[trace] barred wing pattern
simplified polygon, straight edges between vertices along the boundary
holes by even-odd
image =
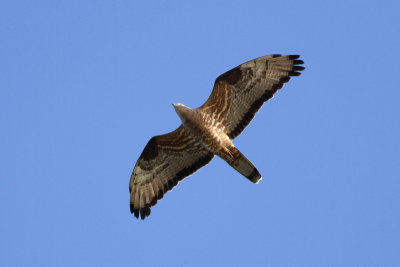
[[[137,162],[132,173],[129,185],[130,197],[130,207],[131,213],[134,213],[135,217],[143,219],[150,215],[150,207],[155,205],[166,193],[176,186],[179,181],[193,173],[210,162],[214,155],[208,151],[197,141],[187,135],[182,125],[178,129],[168,134],[153,137],[148,142]]]
[[[213,91],[206,103],[199,108],[214,115],[212,116],[221,123],[225,128],[227,135],[232,139],[236,138],[250,122],[261,107],[263,103],[272,97],[276,91],[283,87],[284,84],[290,80],[290,76],[299,76],[301,71],[306,68],[298,65],[304,64],[302,60],[298,60],[299,56],[295,55],[283,56],[275,54],[262,57],[244,63],[218,77],[215,82]]]

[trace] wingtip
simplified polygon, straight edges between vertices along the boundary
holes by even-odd
[[[301,56],[299,55],[290,55],[288,56],[290,60],[294,60],[299,58]]]
[[[139,217],[139,210],[138,209],[134,209],[133,211],[134,215],[138,220]]]
[[[302,60],[293,60],[293,64],[295,65],[299,65],[304,64],[304,61]]]
[[[150,215],[151,211],[150,207],[146,206],[148,207],[146,207],[142,209],[140,209],[140,215],[142,220],[143,220]]]
[[[301,71],[305,70],[305,67],[304,66],[300,66],[294,65],[292,69],[294,71]]]

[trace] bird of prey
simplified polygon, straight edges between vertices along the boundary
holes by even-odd
[[[176,112],[181,119],[182,123],[177,129],[167,134],[152,137],[148,142],[136,163],[131,176],[129,185],[130,197],[130,211],[137,218],[143,219],[150,215],[150,208],[179,182],[210,162],[216,154],[241,174],[255,184],[261,179],[261,175],[251,162],[233,145],[232,140],[238,136],[253,118],[264,102],[271,98],[284,84],[290,80],[290,76],[299,76],[305,68],[301,65],[305,63],[296,55],[289,55],[285,56],[274,54],[254,59],[242,64],[223,74],[216,79],[213,90],[209,98],[201,107],[194,109],[189,108],[181,104],[173,104]]]

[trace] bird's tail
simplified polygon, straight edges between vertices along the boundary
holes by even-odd
[[[236,148],[233,148],[232,154],[234,159],[230,160],[226,160],[229,165],[231,166],[240,173],[254,183],[258,183],[262,178],[260,174],[253,164]]]

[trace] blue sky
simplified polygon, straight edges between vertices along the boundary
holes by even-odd
[[[399,4],[395,1],[147,1],[4,1],[0,3],[0,117],[1,123],[0,178],[0,266],[378,266],[400,266],[400,229],[400,172],[399,67],[400,27]],[[134,164],[150,137],[175,129],[181,123],[170,103],[180,102],[190,107],[198,107],[209,97],[216,76],[250,59],[272,53],[300,54],[307,68],[302,76],[293,79],[264,106],[235,144],[254,163],[264,178],[258,185],[252,184],[217,157],[209,165],[182,182],[153,208],[151,216],[144,221],[136,220],[129,212],[128,183]]]

